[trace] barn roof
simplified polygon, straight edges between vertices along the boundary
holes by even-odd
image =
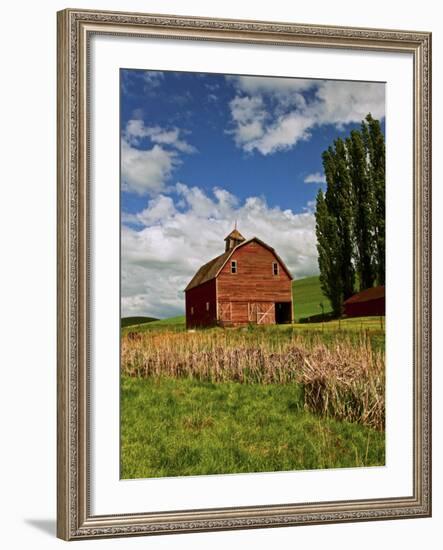
[[[378,287],[373,287],[362,291],[354,295],[349,298],[344,302],[345,304],[358,303],[365,302],[385,297],[385,286],[376,286]]]
[[[193,288],[202,284],[216,277],[219,271],[223,266],[231,254],[233,253],[234,249],[232,249],[214,258],[199,268],[199,269],[189,283],[185,289],[186,290]]]
[[[219,273],[234,252],[239,248],[253,241],[257,242],[272,252],[280,263],[290,278],[292,279],[292,276],[285,264],[272,247],[268,245],[256,237],[250,238],[252,239],[245,240],[233,248],[214,258],[202,266],[198,270],[185,289],[185,291],[189,290],[217,277]]]

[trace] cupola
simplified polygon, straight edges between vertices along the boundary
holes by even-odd
[[[225,249],[226,252],[230,250],[231,250],[237,246],[242,242],[246,240],[245,239],[237,229],[236,226],[232,232],[224,239],[226,244]]]

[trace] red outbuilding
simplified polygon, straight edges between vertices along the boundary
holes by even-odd
[[[362,291],[348,298],[344,303],[344,314],[349,317],[370,316],[385,316],[385,286],[377,286]]]
[[[225,252],[202,266],[196,273],[185,289],[186,303],[186,328],[204,327],[217,325],[224,326],[233,326],[255,324],[291,323],[293,318],[292,295],[292,276],[282,260],[273,248],[256,237],[246,240],[236,228],[225,238]]]

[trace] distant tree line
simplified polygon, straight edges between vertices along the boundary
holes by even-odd
[[[379,121],[368,114],[361,124],[360,130],[353,130],[345,140],[338,138],[322,155],[323,164],[327,185],[325,194],[321,189],[318,193],[316,203],[316,233],[321,286],[324,293],[329,299],[334,313],[338,315],[342,313],[343,302],[354,293],[356,289],[362,290],[385,283],[385,139]]]

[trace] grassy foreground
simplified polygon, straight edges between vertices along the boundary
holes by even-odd
[[[187,333],[164,330],[128,334],[122,338],[121,355],[122,374],[135,378],[186,378],[213,383],[236,382],[247,384],[284,384],[297,383],[303,385],[305,405],[311,412],[334,417],[339,420],[355,421],[377,429],[384,429],[385,408],[384,403],[385,386],[384,367],[384,353],[377,342],[372,341],[368,333],[326,333],[322,335],[312,332],[300,334],[289,329],[283,332],[254,326],[249,330],[235,329],[231,330],[215,329]]]
[[[359,424],[318,417],[304,411],[302,387],[295,383],[283,385],[275,384],[244,384],[233,382],[212,383],[191,379],[149,378],[132,378],[123,376],[121,390],[121,475],[122,479],[173,476],[272,471],[385,465],[384,433]]]
[[[121,427],[121,475],[123,479],[317,469],[385,465],[384,403],[385,384],[384,375],[385,331],[384,319],[372,317],[322,321],[320,301],[326,315],[331,309],[321,292],[318,277],[310,277],[293,283],[296,322],[291,325],[254,326],[226,329],[215,327],[202,330],[186,331],[184,316],[146,322],[122,328]],[[307,317],[321,322],[305,322]]]

